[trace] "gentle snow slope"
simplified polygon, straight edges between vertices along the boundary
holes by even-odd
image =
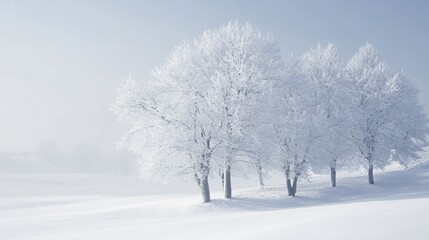
[[[104,239],[289,239],[417,239],[429,239],[429,168],[425,168],[377,173],[375,186],[367,185],[365,176],[346,177],[347,174],[339,178],[339,186],[335,189],[328,186],[327,176],[315,176],[310,183],[304,182],[300,183],[297,197],[288,199],[283,185],[275,185],[262,191],[251,188],[237,190],[232,200],[222,200],[218,191],[213,195],[214,201],[209,204],[199,204],[200,198],[194,185],[171,188],[167,186],[152,188],[131,177],[115,177],[87,175],[63,175],[21,174],[1,173],[0,178],[0,239]],[[173,194],[161,194],[169,189]]]

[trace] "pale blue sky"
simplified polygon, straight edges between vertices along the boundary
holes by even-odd
[[[122,128],[109,111],[109,105],[114,99],[114,88],[119,80],[131,74],[137,79],[148,79],[154,66],[162,64],[174,46],[183,40],[190,40],[207,29],[217,28],[231,20],[248,21],[262,31],[270,33],[277,41],[285,57],[292,53],[301,54],[319,42],[323,44],[331,42],[337,45],[346,60],[365,42],[373,43],[385,61],[395,70],[404,69],[408,76],[415,80],[421,91],[422,102],[429,113],[429,1],[353,1],[349,0],[313,1],[120,1],[13,1],[1,0],[0,5],[0,151],[14,151],[33,150],[41,140],[56,141],[64,151],[69,151],[78,142],[90,142],[96,144],[102,151],[113,152],[113,142],[121,136]]]

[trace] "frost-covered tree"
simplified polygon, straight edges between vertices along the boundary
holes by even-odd
[[[418,158],[417,151],[421,150],[426,143],[427,123],[417,99],[417,92],[410,82],[405,79],[401,74],[393,74],[388,71],[385,63],[381,62],[379,58],[378,53],[372,45],[366,44],[355,54],[346,66],[346,70],[349,78],[354,87],[355,97],[355,103],[352,107],[353,116],[351,124],[351,137],[357,148],[357,156],[361,159],[368,170],[368,180],[369,184],[374,184],[373,171],[374,168],[382,168],[395,159],[400,160],[401,164],[406,164],[410,160]]]
[[[195,57],[196,47],[184,42],[175,49],[168,59],[166,64],[154,70],[155,81],[139,84],[131,79],[124,80],[118,90],[117,100],[113,107],[114,111],[118,114],[120,120],[126,120],[133,126],[121,141],[121,145],[139,156],[140,170],[141,174],[148,178],[153,178],[165,181],[168,177],[175,176],[189,175],[193,176],[201,190],[204,203],[210,201],[210,196],[208,178],[210,171],[210,161],[212,152],[218,144],[216,136],[219,126],[219,116],[214,112],[209,110],[209,101],[206,93],[207,83],[198,70],[196,62],[200,59]]]
[[[387,126],[392,117],[387,114],[393,105],[391,100],[394,96],[395,88],[389,84],[390,77],[387,72],[385,63],[381,62],[377,52],[372,45],[366,44],[355,54],[346,66],[348,76],[354,86],[356,100],[354,108],[352,110],[354,114],[352,127],[353,127],[351,136],[358,149],[358,155],[364,162],[368,170],[368,180],[370,184],[374,184],[373,175],[373,168],[376,167],[382,168],[386,165],[391,154],[391,146],[389,139],[385,134],[389,134],[387,130]]]
[[[339,164],[341,166],[350,154],[350,145],[347,137],[349,112],[348,107],[351,103],[350,93],[351,89],[343,74],[343,68],[341,56],[336,48],[332,43],[322,48],[320,44],[315,48],[313,48],[302,56],[298,67],[300,72],[303,76],[302,81],[307,81],[309,85],[308,91],[301,94],[312,94],[312,104],[317,105],[319,116],[318,131],[322,140],[318,142],[318,154],[314,156],[312,164],[313,170],[324,169],[323,165],[329,165],[331,176],[331,186],[336,187],[336,170]]]
[[[257,96],[262,95],[270,89],[272,81],[279,77],[279,71],[282,64],[278,48],[272,38],[255,29],[249,24],[240,25],[236,22],[231,22],[217,30],[204,32],[202,36],[198,37],[194,42],[198,49],[201,60],[199,70],[210,83],[208,91],[211,100],[210,104],[211,110],[221,115],[218,121],[221,127],[218,133],[222,140],[222,149],[216,153],[223,159],[221,163],[224,180],[224,196],[229,199],[232,195],[231,178],[231,171],[237,151],[243,138],[243,129],[250,125],[248,116],[256,114],[254,106],[257,102]]]
[[[271,111],[273,130],[273,139],[278,147],[277,156],[278,164],[283,173],[285,174],[288,192],[288,196],[295,196],[297,188],[297,182],[299,177],[307,178],[310,171],[310,163],[317,157],[320,152],[320,148],[323,131],[325,129],[323,120],[324,115],[317,97],[318,90],[309,77],[305,75],[304,57],[292,60],[287,68],[284,76],[282,80],[277,82],[275,86],[275,92],[272,97],[271,107]]]
[[[339,53],[333,44],[329,44],[325,47],[317,46],[298,58],[292,60],[285,72],[283,80],[278,82],[275,88],[277,93],[273,95],[272,108],[272,121],[276,142],[280,147],[280,151],[277,157],[280,167],[285,174],[289,196],[295,196],[297,187],[298,177],[308,177],[310,171],[320,171],[328,165],[331,171],[332,186],[336,186],[336,171],[339,161],[343,161],[349,153],[346,138],[346,125],[347,113],[346,104],[350,101],[348,96],[349,86],[344,79],[342,63]]]
[[[389,83],[395,90],[395,94],[391,98],[391,107],[388,114],[391,118],[386,127],[389,131],[389,135],[385,135],[390,138],[391,155],[389,160],[397,162],[404,166],[414,163],[420,158],[417,152],[422,152],[424,147],[428,146],[427,136],[429,135],[428,122],[418,99],[418,91],[415,85],[401,72],[392,75]]]

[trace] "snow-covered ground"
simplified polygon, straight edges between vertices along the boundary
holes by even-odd
[[[78,239],[140,239],[329,239],[429,239],[429,166],[405,170],[389,169],[384,172],[376,172],[376,185],[368,186],[364,173],[339,173],[338,188],[329,187],[328,176],[321,175],[312,177],[311,182],[299,182],[297,197],[288,199],[282,176],[274,176],[263,191],[251,186],[257,182],[253,179],[245,180],[234,179],[234,198],[230,200],[222,200],[218,179],[212,179],[213,201],[208,204],[201,204],[198,189],[194,183],[177,183],[166,185],[144,183],[135,177],[124,177],[100,175],[8,173],[0,173],[0,239],[39,239],[43,240]]]

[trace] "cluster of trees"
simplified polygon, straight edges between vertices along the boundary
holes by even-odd
[[[190,42],[181,43],[171,54],[164,65],[154,69],[153,80],[139,83],[130,78],[123,81],[117,90],[117,98],[113,108],[119,119],[133,125],[120,142],[122,146],[139,156],[139,165],[142,176],[152,179],[164,180],[172,176],[192,176],[200,187],[204,202],[210,202],[209,177],[212,172],[219,172],[223,182],[225,198],[232,198],[231,172],[243,167],[243,162],[255,169],[263,186],[263,176],[267,170],[276,169],[284,173],[289,195],[295,196],[298,180],[316,172],[331,171],[332,186],[336,186],[336,171],[338,167],[350,167],[363,166],[367,168],[369,185],[374,183],[373,168],[382,168],[394,160],[406,165],[419,158],[417,152],[427,145],[427,121],[418,100],[416,87],[400,72],[391,72],[380,59],[374,47],[369,44],[364,45],[348,62],[343,62],[335,45],[318,46],[299,57],[293,57],[286,62],[282,60],[278,47],[271,37],[255,29],[251,25],[232,22],[213,31],[208,30]]]

